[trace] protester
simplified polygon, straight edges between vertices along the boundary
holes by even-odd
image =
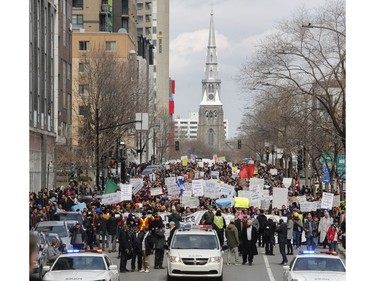
[[[275,242],[275,237],[276,224],[273,217],[269,217],[264,227],[264,234],[263,241],[265,245],[265,254],[268,255],[274,255],[273,250],[273,249]]]
[[[340,228],[338,219],[335,219],[333,224],[328,228],[327,235],[326,235],[329,247],[329,251],[336,251],[337,253],[337,248],[338,238],[340,234],[341,236],[341,230]]]
[[[333,218],[332,218],[327,210],[324,211],[324,215],[320,220],[318,230],[318,231],[320,234],[320,240],[319,240],[322,244],[323,248],[326,249],[326,247],[328,244],[327,237],[327,233],[328,229],[333,223]]]
[[[121,230],[119,234],[119,242],[120,262],[120,272],[127,272],[131,271],[127,269],[127,261],[131,259],[132,259],[133,253],[133,243],[134,239],[129,231],[129,229],[125,222],[123,224]]]
[[[227,239],[227,244],[229,248],[227,254],[227,265],[230,265],[232,255],[234,254],[235,261],[235,265],[239,265],[239,254],[238,250],[239,244],[240,243],[238,230],[236,226],[235,227],[235,223],[234,219],[232,219],[229,224],[227,228],[225,230],[225,235]]]
[[[308,213],[307,215],[307,219],[304,224],[303,228],[305,232],[306,242],[306,249],[308,250],[312,250],[314,251],[317,245],[318,235],[318,224],[313,219],[311,213]]]
[[[149,230],[147,226],[143,227],[144,236],[142,242],[142,249],[143,265],[143,269],[138,272],[142,272],[149,273],[150,271],[150,257],[152,253],[154,244],[153,241],[153,239]]]
[[[288,261],[287,256],[285,252],[286,245],[287,241],[287,225],[282,218],[279,221],[279,225],[277,226],[276,231],[278,234],[278,238],[279,250],[282,257],[282,262],[279,264],[282,265],[287,265]]]
[[[224,219],[221,214],[221,210],[217,210],[213,220],[213,229],[215,229],[219,238],[220,246],[223,246],[224,242],[224,232],[226,228],[226,223]]]
[[[243,244],[243,249],[242,258],[243,260],[242,265],[246,265],[246,261],[251,266],[253,262],[253,257],[258,254],[257,248],[256,245],[258,236],[257,229],[253,226],[252,225],[252,220],[247,218],[246,227],[242,230],[241,237]]]

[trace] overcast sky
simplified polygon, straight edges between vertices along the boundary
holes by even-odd
[[[188,118],[189,112],[198,112],[202,96],[201,88],[204,71],[209,32],[210,15],[212,3],[214,15],[214,22],[219,70],[219,77],[221,81],[221,99],[224,111],[224,117],[229,123],[229,137],[234,137],[241,120],[244,104],[244,96],[233,79],[242,63],[251,55],[253,44],[260,38],[274,30],[280,20],[290,18],[293,13],[302,6],[313,9],[324,4],[326,0],[170,0],[170,78],[176,80],[175,109],[175,118]]]

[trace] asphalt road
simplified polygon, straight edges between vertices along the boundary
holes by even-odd
[[[249,280],[256,281],[271,281],[282,280],[283,272],[282,265],[279,265],[282,259],[278,249],[278,244],[276,244],[274,248],[274,256],[270,256],[263,254],[265,253],[264,248],[258,248],[258,255],[254,257],[254,261],[252,266],[246,265],[226,265],[227,257],[226,251],[223,256],[224,258],[224,280],[237,281]],[[166,269],[159,269],[154,269],[154,257],[152,254],[151,261],[151,266],[150,273],[130,272],[120,273],[121,280],[134,281],[147,281],[151,280],[156,281],[166,281],[167,277]],[[117,253],[108,253],[111,259],[119,268],[120,259],[117,259]],[[166,268],[166,255],[165,254],[163,265]],[[293,259],[291,255],[287,257],[289,262]],[[126,268],[130,270],[130,264],[129,260]],[[345,263],[345,258],[340,255],[344,261]],[[295,249],[294,254],[298,253]],[[240,260],[242,263],[242,259],[240,256]]]

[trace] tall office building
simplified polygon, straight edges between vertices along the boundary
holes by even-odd
[[[205,77],[202,81],[202,100],[200,104],[199,111],[198,139],[201,144],[213,149],[219,151],[225,148],[225,140],[224,117],[223,105],[220,99],[221,85],[221,81],[218,76],[218,62],[216,50],[215,35],[213,16],[213,12],[211,12],[208,46],[206,58]]]
[[[30,85],[29,98],[29,108],[30,120],[29,127],[30,149],[29,153],[30,191],[39,191],[44,188],[52,189],[55,182],[54,169],[58,163],[56,157],[63,146],[69,145],[71,118],[71,29],[71,16],[72,0],[35,0],[29,1],[30,25],[29,80]]]

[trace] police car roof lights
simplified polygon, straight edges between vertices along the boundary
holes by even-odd
[[[64,254],[81,253],[85,253],[89,252],[96,253],[101,253],[104,251],[100,248],[89,250],[84,250],[78,249],[72,248],[74,249],[68,249],[64,250]]]
[[[320,251],[310,250],[301,250],[298,252],[300,255],[317,254],[324,254],[333,255],[337,255],[337,252],[333,251],[322,251],[318,252]]]

